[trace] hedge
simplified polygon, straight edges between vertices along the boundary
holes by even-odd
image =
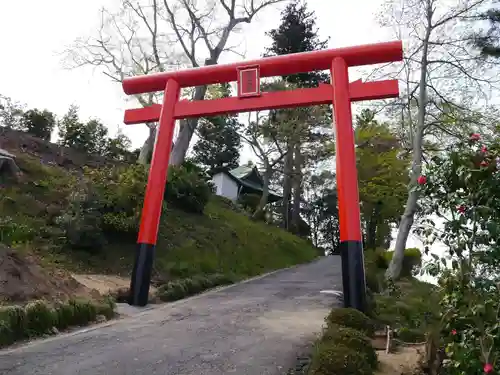
[[[334,308],[325,319],[328,325],[339,325],[355,329],[362,332],[364,334],[371,337],[374,335],[375,327],[374,322],[367,316],[361,312],[355,309],[351,308]]]
[[[79,300],[72,300],[62,303],[58,303],[53,306],[44,301],[39,300],[31,302],[24,306],[11,306],[0,308],[0,347],[6,346],[14,343],[14,342],[47,335],[55,334],[60,330],[66,329],[73,326],[85,326],[100,319],[112,319],[115,315],[115,304],[110,298],[101,303]]]

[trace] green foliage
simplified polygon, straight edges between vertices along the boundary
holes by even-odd
[[[4,189],[8,199],[0,199],[0,210],[10,216],[15,224],[25,224],[36,233],[29,248],[47,264],[82,273],[110,273],[127,276],[134,261],[136,232],[146,181],[146,169],[137,165],[95,170],[84,171],[83,178],[74,177],[62,168],[41,164],[38,159],[22,153],[18,158],[27,182]],[[252,221],[240,208],[226,199],[211,195],[202,214],[195,214],[180,208],[169,201],[164,204],[158,238],[155,269],[163,279],[168,280],[218,273],[227,275],[234,273],[238,279],[255,276],[262,273],[310,261],[319,253],[310,243],[280,229],[261,222]],[[185,168],[196,173],[200,169],[186,163]],[[70,251],[81,247],[84,251]]]
[[[65,231],[68,244],[73,247],[87,250],[91,252],[98,252],[106,242],[106,236],[116,236],[122,234],[130,235],[135,233],[139,218],[147,177],[145,168],[139,164],[126,167],[108,167],[100,169],[85,168],[83,181],[74,181],[74,191],[69,197],[68,207],[57,221]]]
[[[401,216],[407,196],[409,157],[401,157],[403,149],[397,136],[387,124],[379,123],[375,118],[375,112],[365,109],[356,119],[357,124],[355,134],[357,147],[356,151],[358,171],[359,197],[361,204],[361,212],[365,237],[365,247],[371,249],[379,247],[388,247],[391,239],[391,224],[397,222]]]
[[[318,32],[316,26],[316,17],[314,13],[308,10],[306,4],[302,4],[297,1],[293,1],[281,12],[281,22],[277,29],[273,29],[266,33],[272,40],[271,47],[266,49],[267,56],[278,55],[284,55],[292,53],[305,52],[318,50],[326,48],[328,44],[328,39],[323,41],[319,39]],[[304,87],[312,87],[316,86],[321,82],[327,82],[329,77],[323,73],[313,72],[307,72],[289,76],[283,77],[285,81]]]
[[[428,329],[434,325],[439,318],[439,302],[440,296],[435,286],[413,279],[402,279],[393,286],[389,285],[388,289],[382,294],[375,296],[376,301],[375,320],[382,325],[389,325],[397,331],[403,329],[407,329],[416,334],[423,336]]]
[[[91,252],[98,252],[110,238],[126,235],[124,239],[128,239],[135,234],[138,226],[147,178],[147,172],[143,165],[131,165],[122,167],[109,167],[98,169],[85,168],[83,181],[75,181],[74,191],[69,200],[69,206],[58,221],[66,233],[68,242],[71,246],[87,250]],[[165,196],[168,202],[187,211],[201,214],[211,194],[211,188],[204,173],[193,166],[184,165],[179,167],[171,167],[170,172],[170,180],[166,187]]]
[[[20,103],[13,100],[9,97],[4,96],[0,94],[0,126],[8,127],[17,130],[22,130],[22,117],[24,112],[23,107]]]
[[[351,328],[358,330],[368,336],[373,336],[375,329],[373,321],[367,316],[358,310],[351,308],[337,308],[333,309],[325,319],[328,325],[334,325],[336,324]]]
[[[343,345],[333,345],[328,342],[322,342],[317,344],[313,353],[309,371],[309,375],[372,375],[374,371],[368,362],[364,354],[353,348]]]
[[[77,106],[72,105],[67,112],[59,122],[58,126],[59,130],[59,144],[63,146],[72,148],[81,151],[91,153],[100,153],[104,151],[105,145],[105,141],[107,134],[107,128],[97,120],[90,120],[89,122],[85,123],[80,122]]]
[[[378,361],[377,356],[375,351],[371,344],[371,340],[360,331],[353,328],[346,327],[338,324],[330,324],[325,330],[320,340],[334,346],[341,345],[351,348],[358,352],[363,354],[367,362],[373,369],[377,369]]]
[[[246,211],[251,213],[255,212],[255,211],[259,204],[261,197],[259,194],[255,194],[247,193],[245,194],[240,194],[239,199],[238,197],[238,202]]]
[[[417,248],[406,248],[404,254],[402,268],[400,276],[405,277],[411,276],[419,272],[422,264],[422,255],[421,251]],[[394,251],[386,251],[382,253],[386,266],[383,268],[387,268],[393,256]]]
[[[232,283],[236,280],[230,275],[215,274],[205,276],[199,275],[188,278],[171,281],[158,288],[157,295],[160,300],[166,302],[175,301],[201,292],[207,289],[223,285],[227,285]]]
[[[428,183],[419,187],[423,196],[422,205],[423,214],[428,216],[422,223],[419,233],[427,237],[427,243],[432,244],[436,239],[445,245],[446,251],[438,255],[425,251],[431,257],[423,270],[438,278],[442,295],[440,306],[442,319],[433,334],[438,337],[437,344],[445,349],[449,360],[445,366],[449,375],[468,374],[495,371],[494,367],[500,357],[500,348],[498,316],[500,309],[500,277],[498,271],[500,264],[500,165],[500,138],[482,139],[479,134],[471,134],[469,139],[453,144],[444,153],[436,155],[432,160],[426,172]],[[437,227],[431,218],[432,216],[441,218],[444,223],[443,228]]]
[[[319,236],[322,240],[322,244],[330,253],[334,254],[339,252],[340,240],[340,231],[338,205],[337,192],[335,188],[323,188],[320,195],[316,196],[308,206],[305,212],[311,223],[311,227],[314,241],[319,243]],[[312,188],[316,190],[319,186],[326,185],[328,180],[335,176],[323,173],[312,177]]]
[[[213,185],[209,182],[210,178],[199,168],[195,165],[191,163],[185,163],[180,166],[171,166],[169,169],[169,176],[165,191],[165,198],[169,203],[188,212],[202,214],[205,207],[213,191]]]
[[[29,337],[33,337],[45,334],[50,332],[56,321],[56,316],[54,310],[43,301],[36,301],[28,303],[25,307],[26,326],[25,324],[26,333]]]
[[[0,218],[0,243],[11,245],[19,243],[23,243],[31,240],[37,235],[34,229],[25,223],[21,223],[16,221],[11,216],[5,216]]]
[[[198,140],[193,147],[193,161],[202,166],[211,174],[223,168],[233,169],[237,167],[240,155],[241,140],[239,132],[241,126],[236,115],[225,115],[200,119],[197,129]],[[209,87],[208,97],[212,99],[223,98],[231,96],[231,92],[230,85],[226,83],[219,85]]]
[[[50,140],[51,134],[55,126],[56,122],[55,117],[53,113],[47,110],[40,111],[36,109],[25,111],[22,118],[22,126],[24,131],[31,134],[36,137],[46,140]]]
[[[476,48],[478,48],[483,56],[496,58],[500,57],[500,46],[498,43],[498,39],[500,32],[500,10],[493,8],[479,14],[476,18],[479,21],[489,21],[489,29],[485,31],[481,30],[480,32],[472,35],[472,41]]]
[[[84,123],[80,121],[77,106],[71,106],[68,111],[58,123],[59,133],[59,144],[66,147],[70,147],[76,150],[88,153],[98,154],[114,160],[129,161],[133,161],[136,156],[131,152],[127,149],[131,146],[131,142],[125,135],[120,132],[113,138],[108,137],[108,128],[97,119],[92,119]]]
[[[396,338],[406,343],[420,343],[425,341],[425,334],[421,329],[417,329],[411,328],[403,327],[396,331]]]
[[[21,340],[37,337],[56,332],[55,328],[60,330],[73,326],[83,326],[95,321],[98,315],[101,315],[108,319],[113,318],[115,314],[114,310],[115,306],[113,302],[109,300],[97,303],[86,301],[69,300],[68,302],[60,303],[53,307],[44,301],[34,301],[29,303],[25,306],[11,306],[0,309],[0,347],[8,345]]]
[[[108,138],[105,149],[104,148],[103,156],[110,159],[128,162],[136,162],[138,155],[138,153],[134,151],[129,151],[131,146],[131,142],[129,138],[119,131],[117,135],[113,138]]]

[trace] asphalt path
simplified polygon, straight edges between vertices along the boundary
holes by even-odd
[[[173,303],[154,307],[111,322],[43,340],[39,340],[11,349],[0,351],[0,375],[155,375],[223,375],[227,374],[248,375],[282,375],[294,362],[297,352],[318,333],[329,308],[338,302],[334,296],[319,292],[326,289],[341,290],[341,275],[340,258],[330,255],[308,264],[284,270],[262,277]]]

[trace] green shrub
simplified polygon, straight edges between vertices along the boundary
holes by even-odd
[[[84,249],[92,253],[99,252],[106,242],[106,236],[109,237],[135,234],[137,227],[147,179],[147,172],[143,165],[132,165],[124,167],[107,167],[99,169],[84,168],[83,180],[74,180],[72,188],[73,193],[68,197],[67,210],[55,220],[65,232],[68,244],[75,248]]]
[[[386,250],[381,248],[375,249],[367,249],[365,252],[365,268],[368,265],[376,269],[381,270],[385,270],[388,266],[389,262],[385,256]]]
[[[187,162],[180,166],[170,166],[165,192],[165,200],[177,207],[187,212],[202,214],[205,207],[208,202],[213,190],[213,186],[210,182],[210,178],[198,167],[191,163]]]
[[[0,320],[0,348],[11,344],[14,342],[14,333],[13,333],[11,328],[6,321],[4,321]]]
[[[157,291],[157,296],[161,301],[168,302],[175,301],[201,292],[210,288],[222,285],[227,285],[233,283],[235,278],[230,275],[214,274],[206,276],[198,275],[191,278],[186,278],[174,281],[171,281],[159,287]]]
[[[214,287],[216,286],[229,285],[235,282],[236,281],[234,277],[234,276],[227,274],[214,274],[209,277],[211,281],[212,286]]]
[[[324,331],[321,340],[323,342],[334,346],[341,345],[351,348],[358,352],[363,354],[367,363],[374,369],[376,369],[378,364],[377,354],[372,346],[369,338],[365,336],[362,332],[353,328],[346,327],[339,325],[329,325]]]
[[[371,338],[374,334],[374,329],[375,331],[374,322],[370,318],[361,312],[355,309],[351,308],[334,308],[325,319],[328,325],[340,325],[358,330]]]
[[[187,278],[182,280],[186,289],[188,294],[191,295],[199,293],[211,287],[212,283],[212,281],[211,280],[204,276],[195,276],[191,278]]]
[[[35,301],[27,304],[25,308],[26,324],[26,332],[29,337],[34,337],[49,333],[57,322],[57,316],[55,312],[46,302],[42,301]]]
[[[348,347],[344,345],[336,345],[329,342],[320,342],[315,348],[312,357],[309,374],[312,375],[373,375],[373,369],[367,361],[364,355],[353,348]]]
[[[11,245],[17,243],[23,243],[32,240],[36,236],[36,231],[27,224],[15,221],[12,217],[6,216],[0,218],[0,243]]]
[[[26,334],[26,314],[24,308],[20,306],[10,306],[5,308],[0,309],[0,321],[5,325],[12,336],[12,341],[23,339]]]
[[[241,194],[238,199],[238,202],[243,208],[245,210],[252,213],[256,210],[257,207],[260,202],[261,196],[258,194],[247,193],[245,194]]]
[[[65,329],[76,323],[75,322],[75,310],[73,304],[66,303],[62,303],[57,305],[55,309],[56,313],[56,327],[59,329]]]
[[[406,343],[417,343],[425,341],[425,333],[423,330],[412,328],[408,328],[404,327],[399,329],[396,332],[396,338]]]
[[[401,274],[400,276],[405,277],[411,276],[419,271],[422,263],[422,255],[421,251],[417,248],[407,248],[405,250],[402,267]],[[388,265],[392,259],[394,251],[387,251],[383,253],[385,258]]]
[[[77,325],[82,326],[87,325],[91,322],[95,321],[97,316],[97,308],[92,302],[88,301],[75,300],[71,300],[68,302],[73,308],[74,313],[70,325]]]
[[[171,281],[165,284],[158,288],[157,295],[160,300],[166,302],[170,302],[178,300],[183,298],[188,295],[188,291],[186,287],[182,281]]]

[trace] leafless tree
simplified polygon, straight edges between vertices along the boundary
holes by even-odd
[[[95,35],[89,38],[80,38],[66,52],[67,61],[71,61],[73,66],[91,65],[101,68],[106,75],[115,81],[120,82],[126,77],[141,74],[148,74],[176,69],[185,65],[193,67],[217,64],[222,53],[235,50],[234,46],[229,45],[230,36],[238,31],[243,24],[251,23],[257,14],[267,7],[286,0],[127,0],[123,0],[118,11],[102,10],[101,26]],[[198,123],[196,118],[182,121],[171,155],[171,164],[177,165],[183,161]],[[156,131],[156,124],[147,124],[150,130],[149,136],[141,150],[139,161],[143,163],[147,162],[147,156],[152,152]],[[158,101],[160,96],[155,94],[138,95],[137,99],[142,106],[148,106]],[[187,91],[193,100],[203,100],[206,93],[206,86]]]
[[[282,161],[286,154],[282,149],[277,141],[265,131],[270,127],[266,125],[272,120],[266,115],[264,115],[260,112],[248,113],[248,125],[244,134],[240,136],[251,148],[255,155],[258,159],[262,173],[263,181],[263,190],[261,198],[258,205],[253,214],[253,218],[258,219],[262,218],[265,213],[265,208],[268,203],[270,190],[271,177],[275,171],[275,167]],[[252,114],[254,117],[252,120]]]
[[[412,161],[406,206],[400,222],[393,258],[386,273],[386,277],[396,279],[400,274],[407,240],[414,222],[418,206],[417,178],[422,174],[422,165],[424,158],[424,146],[429,143],[449,141],[456,137],[463,136],[464,130],[468,131],[475,125],[480,126],[481,122],[475,123],[470,121],[479,119],[472,114],[475,110],[486,105],[493,91],[498,89],[498,81],[494,66],[481,58],[471,45],[471,29],[473,25],[468,21],[488,4],[489,0],[390,0],[384,5],[382,23],[395,29],[397,37],[405,41],[405,54],[404,63],[399,71],[389,73],[402,81],[403,94],[401,100],[390,110],[400,113],[401,128],[412,154]],[[450,126],[458,112],[462,115],[462,122],[469,125],[466,129]]]

